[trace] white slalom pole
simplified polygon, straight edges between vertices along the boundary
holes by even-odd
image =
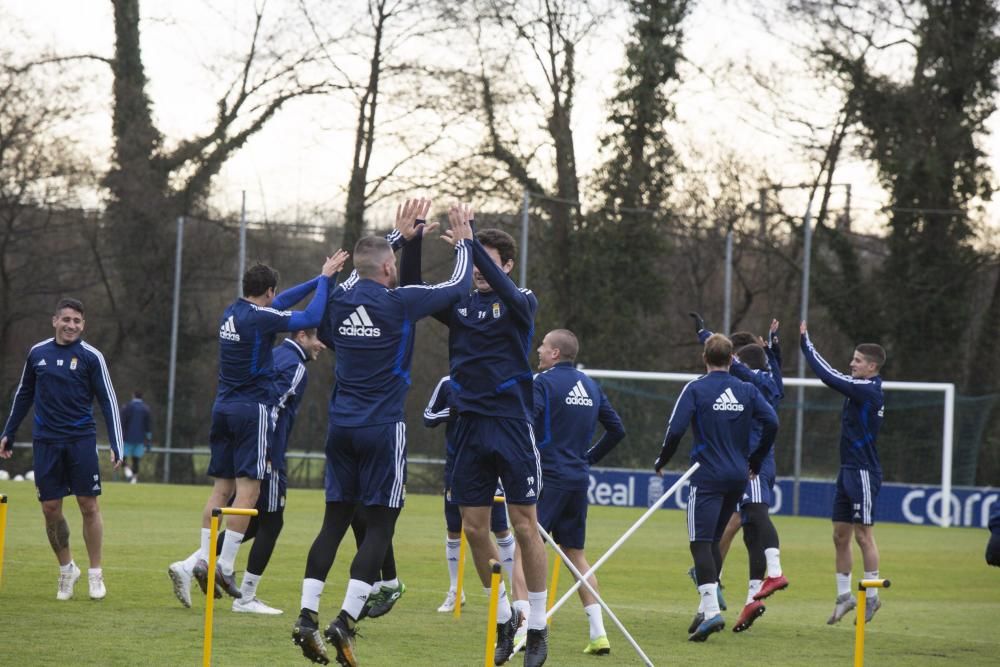
[[[666,491],[660,497],[629,529],[622,537],[617,540],[599,560],[595,562],[584,576],[589,576],[605,563],[608,559],[654,512],[658,510],[675,491],[699,468],[700,464],[696,462]],[[546,618],[550,618],[578,589],[581,585],[582,577],[565,593],[547,613]],[[521,641],[514,648],[515,654],[525,642]]]
[[[649,667],[654,667],[652,662],[610,608],[603,600],[597,592],[583,576],[543,527],[539,523],[538,528],[543,537],[545,538],[576,578],[591,593],[639,655],[644,662]]]

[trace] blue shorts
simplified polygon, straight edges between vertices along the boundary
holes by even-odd
[[[60,499],[68,495],[83,496],[101,496],[99,460],[95,435],[77,440],[57,441],[48,441],[34,440],[33,445],[33,465],[38,500],[43,501]]]
[[[267,472],[261,482],[260,492],[256,507],[259,512],[283,512],[285,505],[287,490],[287,473],[282,470],[275,470],[268,464]]]
[[[462,506],[488,506],[492,504],[498,477],[502,483],[509,504],[536,504],[542,485],[540,461],[531,424],[526,420],[484,416],[473,414],[461,414],[455,424],[455,462],[451,477],[448,481],[452,501]]]
[[[774,505],[775,497],[774,490],[774,485],[775,481],[773,477],[767,476],[763,471],[754,479],[748,479],[746,486],[741,499],[738,505],[738,509],[741,514],[741,524],[747,523],[747,517],[744,511],[744,506],[751,504],[763,504],[770,508]]]
[[[331,424],[328,431],[326,446],[326,467],[325,482],[327,502],[342,502],[370,506],[403,507],[405,496],[406,468],[406,422],[394,422],[380,425],[361,427],[345,427]]]
[[[687,506],[687,523],[690,542],[706,542],[720,541],[723,533],[743,494],[745,483],[741,481],[730,484],[691,485]]]
[[[538,522],[552,537],[562,548],[584,549],[588,503],[587,490],[566,490],[546,486],[542,493],[537,506]]]
[[[273,423],[270,417],[270,411],[266,405],[255,403],[230,402],[217,404],[213,407],[210,435],[211,457],[207,473],[210,476],[223,479],[232,479],[243,477],[260,480],[265,476],[270,443],[273,433]]]
[[[145,443],[124,443],[123,450],[125,457],[141,458],[145,452]]]
[[[881,483],[881,475],[867,470],[841,468],[838,476],[832,514],[832,520],[836,522],[855,523],[869,526],[874,524],[874,516],[877,498]]]
[[[444,503],[444,510],[447,531],[451,533],[459,533],[462,528],[462,520],[459,505],[451,501],[446,493]],[[494,502],[491,514],[491,532],[496,533],[504,532],[509,530],[505,503]],[[502,495],[498,490],[497,495]]]

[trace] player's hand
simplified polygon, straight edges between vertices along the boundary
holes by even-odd
[[[8,448],[8,439],[5,435],[4,437],[0,438],[0,458],[7,459],[11,458],[13,454],[13,448],[12,446]]]
[[[349,257],[350,254],[340,248],[333,256],[327,258],[322,269],[322,274],[328,278],[341,270]]]
[[[453,246],[460,240],[472,240],[472,234],[471,223],[474,217],[474,213],[472,207],[468,204],[456,204],[449,208],[448,216],[450,228],[443,233],[441,238]]]
[[[123,459],[116,459],[113,450],[111,453],[111,458],[114,470],[119,469],[123,463]]]
[[[802,335],[806,335],[807,333],[807,325],[806,321],[802,320],[800,324],[800,334]]]
[[[773,318],[769,328],[769,335],[772,340],[777,341],[779,326],[779,321]]]
[[[993,532],[987,546],[985,556],[987,564],[996,567],[1000,567],[1000,534]]]
[[[431,205],[431,199],[420,198],[418,199],[408,199],[402,204],[397,206],[395,225],[395,229],[400,232],[404,239],[408,240],[412,239],[421,233],[420,223],[424,222]]]
[[[669,458],[663,450],[654,462],[654,471],[657,475],[662,477],[664,474],[663,470],[666,466],[669,461]]]
[[[696,333],[698,333],[705,329],[705,324],[704,320],[700,314],[696,312],[692,311],[687,314],[694,320],[695,329]]]

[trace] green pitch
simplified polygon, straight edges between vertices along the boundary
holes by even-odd
[[[87,597],[86,557],[74,498],[66,498],[75,561],[85,570],[71,602],[56,602],[57,567],[48,546],[33,484],[6,482],[0,488],[10,499],[4,579],[0,593],[0,663],[7,665],[200,665],[205,599],[196,596],[193,609],[183,609],[173,596],[166,570],[169,563],[185,557],[197,547],[200,509],[208,491],[206,487],[108,484],[104,496],[106,601],[94,602]],[[746,553],[737,540],[724,574],[727,628],[701,645],[686,642],[686,630],[698,601],[686,571],[690,564],[682,511],[663,511],[646,523],[598,572],[603,596],[656,665],[850,665],[853,653],[854,629],[849,618],[833,628],[825,624],[835,597],[830,523],[825,520],[778,518],[783,564],[792,586],[767,600],[767,611],[749,632],[736,635],[730,631],[745,598]],[[932,528],[884,524],[876,530],[886,575],[894,586],[883,594],[884,606],[866,632],[866,658],[871,665],[996,665],[1000,654],[1000,571],[983,564],[986,530]],[[440,497],[410,496],[399,522],[395,544],[399,571],[408,591],[388,616],[363,622],[357,651],[362,666],[482,665],[487,599],[467,569],[468,602],[460,621],[435,612],[448,587]],[[284,531],[257,594],[286,613],[276,618],[232,613],[226,599],[216,602],[214,660],[217,665],[308,665],[290,639],[290,629],[297,613],[306,553],[320,523],[324,503],[319,491],[293,491],[289,497]],[[588,626],[577,599],[556,614],[551,630],[549,666],[641,665],[634,651],[605,617],[613,652],[607,657],[583,656]],[[641,514],[640,510],[591,507],[587,553],[595,561]],[[355,544],[347,537],[329,578],[320,613],[323,626],[338,612]],[[560,577],[560,592],[573,583],[565,568]],[[249,547],[244,546],[238,566],[241,573]]]

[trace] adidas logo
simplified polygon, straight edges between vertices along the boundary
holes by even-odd
[[[45,359],[43,359],[35,366],[38,367],[42,367],[47,366]]]
[[[713,410],[718,411],[726,411],[741,412],[745,409],[743,405],[739,403],[735,396],[732,392],[731,388],[726,388],[724,392],[718,397],[713,405]]]
[[[220,339],[236,342],[240,342],[241,339],[235,328],[234,316],[231,315],[223,324],[220,328],[219,335]]]
[[[363,305],[359,305],[355,311],[350,316],[344,320],[338,330],[341,335],[349,336],[372,337],[380,337],[381,333],[379,328],[374,326]]]
[[[591,408],[594,404],[592,399],[588,395],[582,383],[579,379],[576,384],[571,390],[565,399],[565,403],[569,405],[587,406]]]
[[[535,493],[534,489],[529,489],[529,490],[526,495],[526,497],[535,497],[536,494]]]

